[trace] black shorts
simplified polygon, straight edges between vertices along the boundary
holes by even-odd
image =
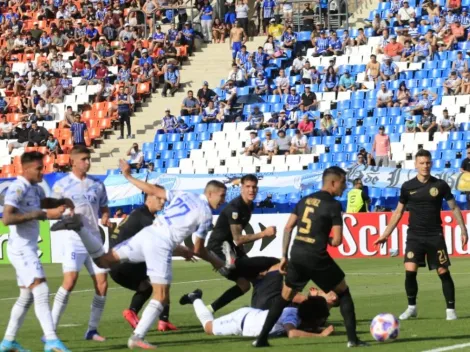
[[[281,295],[283,284],[283,276],[277,271],[266,273],[266,275],[261,279],[255,281],[257,282],[253,282],[253,287],[251,303],[251,307],[263,310],[269,310],[271,307],[273,302]]]
[[[287,273],[285,281],[286,286],[291,288],[300,293],[311,279],[317,286],[325,292],[329,292],[335,288],[344,280],[345,276],[344,272],[328,254],[316,258],[313,256],[309,258],[301,256],[292,257],[288,264]]]
[[[147,269],[145,263],[136,263],[138,264],[130,263],[123,263],[114,267],[109,273],[112,279],[118,284],[123,287],[133,291],[137,291],[139,287],[144,281],[148,280]]]
[[[429,270],[434,270],[441,267],[446,268],[451,265],[444,237],[440,234],[428,234],[421,236],[414,235],[408,231],[404,262],[406,263],[410,262],[416,264],[420,267],[425,267],[427,263]]]

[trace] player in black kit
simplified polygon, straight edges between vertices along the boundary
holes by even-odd
[[[453,320],[457,319],[455,311],[455,290],[453,281],[448,268],[450,264],[442,228],[441,214],[442,202],[446,200],[461,229],[461,236],[462,246],[466,246],[468,239],[467,230],[460,210],[456,203],[449,186],[446,182],[431,176],[432,159],[429,151],[422,149],[416,153],[415,164],[418,173],[416,177],[406,182],[402,186],[398,205],[387,227],[382,235],[374,244],[379,245],[386,243],[388,238],[396,227],[406,208],[409,212],[409,225],[405,253],[405,288],[408,299],[408,309],[398,318],[405,320],[417,316],[416,301],[418,290],[417,275],[418,267],[425,267],[426,261],[430,270],[436,270],[442,283],[442,287],[447,306],[446,315],[446,320]]]
[[[111,268],[110,275],[115,282],[123,287],[136,292],[133,297],[129,309],[123,310],[123,316],[134,329],[139,321],[138,314],[142,307],[152,294],[152,288],[147,273],[147,268],[145,263],[123,263]],[[145,227],[152,225],[155,218],[155,213],[163,209],[165,200],[152,196],[146,195],[144,206],[138,208],[132,211],[119,225],[110,237],[110,246],[113,247],[122,242],[134,236]],[[166,305],[159,318],[158,331],[178,330],[175,326],[169,322],[169,305]],[[191,253],[187,253],[186,256],[191,256]],[[178,255],[183,254],[178,252]]]
[[[281,273],[287,273],[281,296],[272,304],[262,330],[257,340],[253,343],[253,347],[262,347],[269,346],[268,335],[280,316],[284,308],[288,306],[297,293],[302,291],[306,284],[311,280],[321,289],[325,292],[333,291],[337,294],[341,313],[343,317],[348,339],[348,347],[366,346],[367,344],[359,340],[356,333],[356,320],[354,304],[348,287],[345,280],[345,274],[327,252],[328,244],[337,248],[342,242],[342,235],[343,225],[341,204],[333,197],[341,196],[346,187],[346,172],[340,168],[335,166],[325,170],[322,177],[323,185],[321,190],[301,199],[290,216],[284,230],[283,247],[283,256],[280,267]],[[290,259],[288,261],[288,253],[292,232],[297,226],[297,233],[292,246]],[[331,232],[333,232],[333,237],[329,238]]]
[[[254,175],[249,174],[241,177],[241,195],[230,202],[222,211],[219,216],[208,241],[207,248],[220,258],[225,261],[228,267],[232,264],[236,267],[227,275],[228,279],[236,282],[236,285],[232,287],[225,292],[208,307],[212,313],[220,309],[239,297],[245,294],[251,287],[250,280],[255,279],[259,273],[265,271],[278,262],[278,259],[269,257],[257,257],[249,258],[245,253],[243,245],[265,237],[275,236],[276,232],[276,228],[271,226],[267,228],[259,233],[249,236],[245,236],[241,233],[250,221],[253,208],[253,201],[257,195],[258,187],[258,178]],[[233,257],[236,262],[230,263]],[[232,251],[234,255],[229,254]]]

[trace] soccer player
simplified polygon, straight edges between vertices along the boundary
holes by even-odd
[[[417,172],[417,176],[402,185],[398,206],[394,212],[388,225],[381,237],[374,242],[375,246],[384,244],[397,226],[406,208],[409,212],[409,223],[404,261],[405,273],[405,288],[408,300],[408,309],[398,318],[405,320],[417,316],[416,302],[418,290],[417,275],[418,267],[425,267],[426,260],[430,271],[435,269],[442,283],[442,288],[446,303],[446,320],[453,320],[458,319],[455,310],[455,292],[454,283],[449,270],[450,262],[443,233],[441,217],[442,203],[445,199],[461,229],[461,240],[463,248],[468,243],[468,233],[460,210],[451,192],[449,185],[444,181],[431,176],[432,160],[430,151],[422,149],[415,154],[415,165]]]
[[[101,242],[101,236],[99,226],[99,213],[101,213],[101,223],[106,226],[109,220],[108,198],[105,187],[102,182],[86,174],[90,168],[90,151],[86,146],[76,145],[71,149],[71,165],[72,169],[70,173],[55,183],[52,190],[52,196],[57,199],[68,198],[73,199],[75,206],[74,212],[81,215],[84,229]],[[97,330],[104,309],[108,285],[107,280],[107,270],[97,267],[92,260],[78,235],[73,232],[67,232],[63,237],[63,255],[62,259],[63,281],[55,296],[52,312],[53,321],[56,329],[67,305],[69,297],[77,282],[80,270],[85,266],[90,275],[94,285],[95,293],[92,303],[88,327],[84,339],[102,342],[106,339],[98,334]]]
[[[123,315],[127,322],[135,329],[139,321],[138,314],[152,294],[152,287],[147,272],[147,268],[145,263],[123,263],[113,267],[109,273],[113,280],[121,286],[135,292],[132,298],[129,308],[123,311]],[[146,195],[144,205],[132,211],[119,225],[110,237],[110,245],[113,247],[129,239],[134,236],[145,227],[151,225],[155,219],[155,213],[162,210],[166,200],[153,196]],[[158,326],[158,331],[178,330],[174,325],[169,322],[169,304],[164,306],[164,309],[160,315]],[[180,250],[184,250],[186,247],[178,246]]]
[[[38,220],[53,219],[59,219],[67,208],[73,210],[73,202],[69,199],[60,199],[46,198],[43,189],[38,185],[43,179],[43,161],[44,155],[38,152],[26,152],[21,157],[21,163],[23,172],[8,188],[4,202],[3,222],[10,230],[7,249],[8,257],[16,272],[20,295],[12,309],[9,321],[4,338],[0,345],[0,352],[28,352],[15,339],[18,331],[23,323],[29,308],[34,302],[35,313],[45,336],[44,352],[65,352],[69,351],[57,337],[54,326],[49,305],[49,290],[43,268],[37,254],[38,249],[39,225]]]
[[[180,305],[193,304],[196,315],[207,335],[228,336],[233,335],[247,337],[255,337],[259,335],[264,322],[268,316],[268,311],[249,307],[244,307],[224,316],[214,319],[213,315],[202,300],[202,290],[195,290],[194,292],[184,295],[180,300]],[[270,331],[270,336],[281,336],[286,335],[290,338],[323,337],[330,335],[334,330],[333,326],[331,325],[317,333],[304,331],[313,329],[319,331],[318,327],[324,324],[329,315],[329,309],[325,298],[317,296],[309,298],[300,304],[298,308],[292,307],[285,307]]]
[[[210,181],[206,186],[202,195],[178,191],[166,191],[161,188],[132,177],[130,167],[125,160],[120,160],[121,172],[128,181],[148,195],[167,200],[169,204],[162,214],[158,215],[152,225],[145,228],[128,240],[121,243],[110,251],[105,253],[102,245],[83,228],[77,229],[85,246],[97,265],[104,268],[109,268],[119,263],[128,261],[134,263],[146,262],[147,271],[153,290],[153,296],[143,313],[133,335],[128,339],[128,348],[156,349],[156,347],[143,340],[145,335],[163,310],[165,305],[169,303],[169,294],[172,277],[172,257],[174,249],[189,236],[195,234],[194,254],[202,259],[211,263],[216,270],[224,267],[224,262],[210,253],[204,246],[205,239],[212,226],[212,209],[216,209],[225,202],[226,186],[218,181]],[[72,220],[79,220],[80,216],[74,216]]]
[[[209,239],[207,246],[208,249],[229,264],[234,264],[235,268],[231,270],[227,277],[230,280],[235,281],[236,284],[225,292],[208,307],[213,313],[225,306],[237,298],[248,292],[251,286],[249,279],[254,279],[259,273],[268,269],[279,261],[277,258],[264,257],[256,257],[250,258],[244,253],[243,245],[266,237],[270,237],[276,235],[276,227],[270,226],[259,233],[245,237],[242,232],[250,220],[253,209],[253,202],[256,197],[258,190],[258,180],[255,175],[249,174],[241,178],[240,196],[232,200],[222,211],[219,216]],[[227,252],[229,249],[235,252],[236,259],[234,263],[229,262]],[[228,245],[231,248],[223,248]]]
[[[342,242],[342,235],[343,225],[341,204],[334,197],[341,196],[346,186],[346,172],[339,167],[333,166],[325,170],[322,176],[323,186],[321,190],[301,199],[290,216],[284,230],[283,247],[283,255],[280,266],[281,273],[287,273],[281,296],[272,304],[262,330],[257,339],[253,344],[254,347],[262,347],[269,346],[268,335],[280,317],[284,308],[288,306],[297,293],[302,291],[306,284],[311,280],[317,284],[324,292],[334,291],[337,295],[341,313],[345,324],[348,340],[347,347],[365,346],[366,344],[358,339],[356,332],[356,320],[354,304],[348,287],[345,280],[345,274],[330,256],[327,250],[328,244],[337,248]],[[291,257],[288,261],[288,253],[292,232],[295,227],[299,228],[291,250]],[[329,237],[331,231],[334,237]]]

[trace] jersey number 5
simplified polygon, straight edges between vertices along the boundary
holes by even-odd
[[[188,205],[184,203],[183,199],[179,198],[177,198],[174,203],[174,204],[167,208],[165,211],[164,217],[169,224],[172,225],[172,223],[171,219],[177,217],[183,216],[187,214],[190,210],[189,206]]]
[[[307,206],[304,211],[301,221],[304,225],[304,226],[299,228],[298,232],[306,235],[310,234],[312,225],[312,221],[309,214],[313,214],[315,210],[314,209],[313,207]]]

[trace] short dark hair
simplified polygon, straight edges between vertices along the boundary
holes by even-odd
[[[258,182],[258,178],[253,174],[247,174],[242,177],[240,181],[241,181],[241,184],[245,184],[245,182],[254,182],[257,186]]]
[[[206,192],[209,188],[224,189],[226,190],[227,188],[225,184],[220,181],[214,180],[210,180],[206,185],[205,190]]]
[[[346,176],[346,172],[341,168],[337,166],[333,166],[324,170],[322,177],[322,181],[324,182],[329,176],[343,177]]]
[[[156,184],[154,186],[160,189],[165,190],[165,188],[163,186]],[[144,192],[144,201],[145,203],[148,197],[148,194],[145,194]]]
[[[432,159],[432,155],[431,154],[428,150],[422,149],[421,149],[416,153],[415,158],[416,160],[419,157],[426,157],[430,159]]]
[[[362,183],[362,179],[361,178],[357,178],[353,180],[353,185],[358,185],[356,184]]]
[[[86,154],[91,155],[91,151],[86,146],[82,145],[75,145],[71,150],[71,155],[80,154]]]
[[[23,153],[20,160],[22,165],[32,162],[41,161],[43,160],[44,156],[43,154],[37,151],[33,151],[31,152],[27,152]]]
[[[307,300],[301,303],[298,308],[297,314],[299,319],[303,322],[314,322],[315,320],[327,318],[330,314],[327,302],[325,298],[321,296],[310,296]]]

